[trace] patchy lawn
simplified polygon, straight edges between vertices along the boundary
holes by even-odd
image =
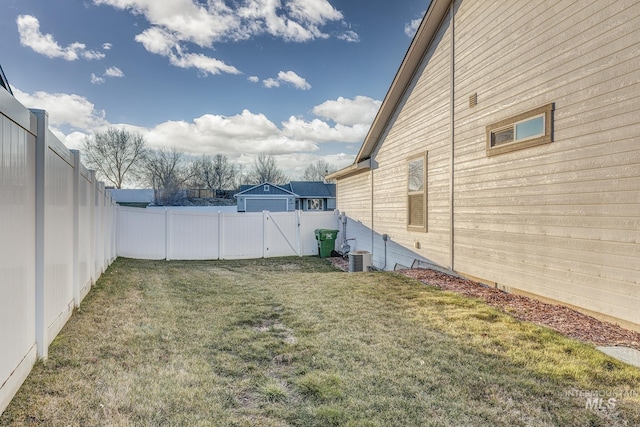
[[[515,319],[479,301],[446,292],[393,273],[341,273],[319,258],[283,258],[260,260],[196,262],[117,260],[107,271],[49,349],[49,361],[38,364],[0,419],[0,425],[131,425],[298,426],[531,425],[640,425],[640,371],[602,354],[590,346],[541,327]]]

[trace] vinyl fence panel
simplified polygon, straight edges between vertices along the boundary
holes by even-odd
[[[74,156],[50,133],[45,153],[44,238],[44,282],[45,314],[44,318],[48,343],[52,341],[71,315],[74,306],[73,283],[73,223],[74,219],[73,204],[73,196]]]
[[[94,273],[95,277],[99,277],[103,271],[104,263],[104,214],[103,210],[104,204],[104,185],[101,183],[96,183],[96,190],[94,196],[94,213],[95,217],[94,222],[95,235],[94,246]]]
[[[271,212],[265,211],[263,214],[263,223],[265,240],[264,241],[264,258],[272,257],[293,256],[300,255],[299,250],[299,234],[298,225],[299,217],[297,212]]]
[[[6,91],[0,90],[0,234],[2,238],[0,242],[0,412],[5,408],[28,374],[36,359],[35,314],[35,194],[35,131],[30,113],[9,95]]]
[[[220,218],[218,212],[203,212],[185,211],[178,209],[167,209],[168,232],[168,250],[167,259],[182,260],[194,260],[219,259]]]
[[[117,210],[118,216],[117,221],[118,225],[117,234],[117,238],[118,256],[142,259],[166,259],[166,222],[164,210],[158,210],[118,207]]]
[[[288,256],[318,255],[318,251],[314,231],[318,228],[338,229],[337,215],[333,212],[217,212],[210,208],[143,208],[117,207],[117,256],[145,259],[190,259],[194,260],[207,259],[239,259]]]
[[[93,175],[79,163],[79,154],[69,151],[55,136],[48,127],[48,116],[45,110],[27,110],[4,89],[0,89],[0,348],[0,412],[4,410],[30,371],[37,358],[47,358],[48,347],[99,275],[115,255],[113,248],[103,246],[103,252],[109,250],[111,257],[96,258],[96,241],[105,241],[105,233],[111,233],[107,242],[113,242],[113,214],[115,207],[109,198],[95,204],[96,183]],[[100,227],[95,226],[95,217],[100,217]],[[94,272],[94,266],[99,266],[100,272]]]
[[[93,250],[92,245],[93,245],[92,220],[93,210],[90,202],[92,195],[91,176],[85,168],[81,166],[79,181],[79,210],[78,221],[79,235],[78,239],[79,245],[78,252],[79,256],[78,265],[78,278],[80,290],[80,300],[82,300],[88,291],[92,281],[92,276],[90,266],[92,259]]]
[[[220,246],[221,250],[220,259],[241,259],[260,258],[264,256],[264,226],[263,213],[250,213],[229,213],[221,214],[221,237]]]

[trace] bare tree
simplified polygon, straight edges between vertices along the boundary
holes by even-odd
[[[337,167],[323,160],[319,160],[314,163],[310,164],[305,170],[303,176],[303,180],[308,181],[320,181],[325,182],[325,176],[336,171],[337,171]]]
[[[269,182],[273,184],[284,184],[288,181],[288,177],[284,173],[278,166],[274,156],[271,154],[260,153],[254,161],[254,168],[250,174],[251,180],[255,183]]]
[[[235,172],[234,183],[236,188],[239,189],[243,185],[249,184],[252,182],[250,174],[245,171],[245,166],[242,164],[237,164],[235,167]]]
[[[228,189],[234,185],[236,168],[229,162],[227,157],[218,153],[213,157],[204,155],[194,163],[195,180],[203,184],[207,189],[214,190],[219,190]]]
[[[144,174],[147,182],[151,185],[154,190],[156,205],[177,205],[182,203],[185,197],[184,191],[184,183],[194,176],[194,171],[192,167],[184,162],[184,153],[174,148],[168,149],[161,149],[150,152],[146,157],[144,167]]]
[[[113,127],[104,132],[97,132],[91,137],[86,138],[83,145],[83,160],[88,167],[95,170],[99,178],[111,183],[117,189],[122,188],[123,184],[133,178],[138,178],[147,149],[144,137],[140,134]]]

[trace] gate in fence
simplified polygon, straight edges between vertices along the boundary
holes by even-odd
[[[305,212],[307,211],[245,213],[214,211],[210,209],[178,208],[143,208],[117,207],[117,256],[142,259],[191,260],[220,259],[240,259],[314,255],[318,253],[314,230],[318,228],[337,229],[338,222],[336,212]]]

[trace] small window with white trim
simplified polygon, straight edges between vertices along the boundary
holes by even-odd
[[[270,189],[269,185],[264,185],[263,187],[263,191],[265,192],[269,192],[270,190]]]
[[[407,229],[417,231],[427,231],[427,195],[426,191],[427,183],[427,155],[424,153],[408,159],[407,202]]]
[[[544,144],[552,142],[552,125],[554,104],[551,103],[546,105],[520,114],[490,125],[486,127],[487,141],[487,155],[491,156]]]

